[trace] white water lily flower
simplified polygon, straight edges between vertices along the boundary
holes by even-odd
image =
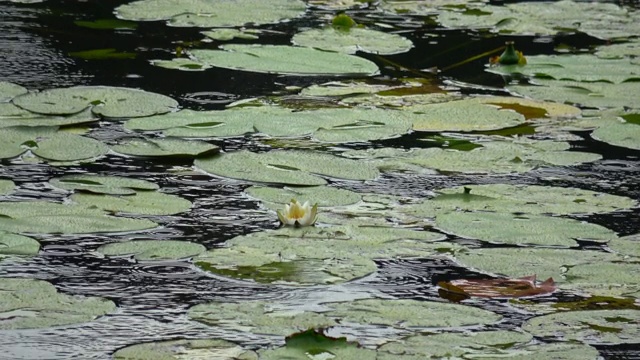
[[[317,221],[317,203],[311,207],[308,201],[301,205],[296,199],[292,199],[290,204],[285,205],[284,211],[277,210],[278,219],[285,225],[294,226],[311,226]]]

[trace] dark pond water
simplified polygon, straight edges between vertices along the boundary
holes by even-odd
[[[140,178],[156,182],[165,192],[179,195],[195,203],[190,213],[154,218],[163,227],[140,235],[41,236],[42,252],[29,260],[7,260],[0,262],[0,276],[45,279],[65,294],[108,297],[118,305],[118,311],[87,324],[40,330],[0,331],[0,359],[109,359],[114,351],[129,344],[166,339],[219,337],[253,347],[278,343],[282,340],[266,336],[242,336],[194,322],[185,317],[188,307],[214,300],[230,301],[250,299],[277,300],[295,305],[313,301],[383,296],[417,299],[438,299],[437,281],[477,276],[447,260],[379,260],[379,273],[339,286],[305,288],[270,286],[204,275],[187,262],[138,263],[124,259],[108,259],[94,253],[101,244],[138,237],[189,240],[211,248],[235,236],[279,226],[276,218],[259,209],[258,204],[241,193],[250,184],[201,175],[176,175],[174,170],[191,167],[191,160],[153,161],[107,156],[94,163],[71,166],[52,166],[15,160],[0,162],[0,178],[12,179],[19,188],[11,198],[60,200],[65,195],[44,185],[52,177],[83,171]],[[326,82],[329,78],[289,77],[216,69],[200,72],[182,72],[149,66],[148,59],[171,58],[177,43],[201,40],[198,29],[166,27],[162,22],[140,23],[136,30],[95,30],[78,28],[73,21],[112,18],[113,8],[127,1],[68,1],[26,5],[0,1],[0,78],[36,90],[77,85],[105,85],[135,87],[173,97],[185,108],[200,110],[221,109],[231,101],[270,94],[286,85],[304,86]],[[464,184],[500,183],[537,184],[583,188],[640,199],[640,153],[590,139],[587,133],[578,133],[584,140],[572,142],[573,148],[603,154],[603,161],[569,168],[544,168],[521,175],[487,176],[387,174],[365,183],[335,181],[332,185],[356,191],[422,197],[439,188]],[[398,18],[385,20],[396,25],[416,46],[406,54],[386,57],[396,63],[414,69],[443,68],[504,44],[504,36],[485,36],[470,31],[446,30],[423,24],[417,19]],[[482,71],[487,60],[482,58],[433,76],[432,81],[437,84],[454,81],[479,85],[462,92],[502,94],[503,78]],[[518,47],[528,55],[553,53],[556,45],[562,43],[582,47],[604,43],[586,35],[569,35],[542,41],[534,37],[515,37]],[[589,221],[606,226],[622,235],[640,232],[640,211],[592,217]],[[323,11],[317,10],[291,22],[260,27],[277,31],[266,40],[272,44],[287,44],[295,28],[319,23]],[[530,315],[512,312],[503,300],[475,300],[469,304],[501,313],[508,319],[495,327],[515,329]],[[68,56],[69,52],[106,47],[137,54],[136,59],[108,60],[84,60]],[[602,346],[598,348],[605,359],[638,359],[640,352],[636,346]],[[104,140],[127,136],[119,123],[94,125],[90,136]],[[247,139],[215,141],[224,151],[243,149],[260,150],[268,147]],[[419,147],[419,134],[412,134],[366,146]],[[375,55],[358,54],[380,64],[383,78],[405,75],[400,71],[384,66]],[[367,9],[352,13],[355,19],[367,19]]]

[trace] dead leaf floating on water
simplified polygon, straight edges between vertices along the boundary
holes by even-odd
[[[437,286],[441,287],[438,291],[441,297],[454,301],[460,301],[473,296],[478,297],[490,298],[501,297],[513,298],[543,295],[552,293],[556,290],[555,281],[550,277],[539,285],[536,284],[536,275],[524,277],[515,279],[459,279],[448,282],[439,282]]]

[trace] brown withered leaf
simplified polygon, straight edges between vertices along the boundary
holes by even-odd
[[[551,277],[538,285],[536,283],[536,275],[514,279],[506,279],[502,278],[496,279],[459,279],[448,282],[438,282],[440,296],[453,301],[460,301],[470,297],[497,298],[495,297],[511,298],[528,297],[553,293],[556,289],[555,283]]]

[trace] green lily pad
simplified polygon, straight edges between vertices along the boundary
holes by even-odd
[[[136,231],[154,228],[158,225],[151,221],[143,219],[134,219],[108,216],[101,210],[72,205],[60,204],[42,201],[32,201],[28,202],[0,202],[0,229],[15,233],[29,233],[52,234],[56,233],[67,234],[102,233],[114,233]]]
[[[179,260],[195,256],[206,251],[206,249],[203,245],[185,241],[159,240],[134,240],[123,242],[106,244],[98,248],[97,251],[108,256],[132,256],[137,260],[141,261],[160,260]]]
[[[39,242],[34,239],[24,236],[13,234],[7,233],[0,230],[0,258],[4,255],[35,255],[39,252],[40,246]]]
[[[137,28],[137,23],[130,21],[125,21],[117,19],[100,19],[92,21],[86,21],[80,20],[74,21],[74,24],[78,26],[93,29],[103,30],[124,29],[128,29],[132,30]]]
[[[116,196],[100,194],[80,193],[73,194],[70,198],[74,202],[87,207],[93,207],[116,213],[122,213],[152,215],[169,215],[176,214],[188,211],[191,207],[191,202],[178,196],[152,191],[140,191],[134,195]]]
[[[159,59],[151,60],[150,63],[155,66],[168,69],[187,71],[203,71],[212,67],[213,66],[196,61],[186,58],[175,58],[170,60],[161,60]]]
[[[486,28],[509,34],[524,34],[555,35],[559,32],[576,31],[583,32],[593,36],[605,39],[618,38],[625,38],[635,33],[635,27],[640,16],[637,12],[630,11],[613,3],[598,3],[594,4],[564,0],[550,3],[544,2],[533,2],[511,3],[503,6],[489,5],[481,5],[477,7],[470,7],[468,11],[453,9],[453,11],[443,11],[438,14],[437,21],[445,27]],[[573,21],[576,17],[581,18],[579,22]]]
[[[8,159],[20,156],[32,146],[36,144],[37,139],[43,136],[50,136],[55,134],[56,128],[48,127],[44,128],[44,127],[10,127],[4,128],[0,132],[0,159]]]
[[[574,340],[593,344],[610,345],[630,343],[636,343],[640,335],[640,328],[638,324],[640,320],[640,310],[592,310],[590,311],[572,311],[549,314],[532,318],[524,323],[523,330],[529,332],[535,336],[546,337],[560,337],[564,340]]]
[[[517,215],[500,213],[480,212],[473,213],[467,212],[450,212],[436,215],[436,226],[443,231],[452,233],[465,238],[471,238],[498,244],[536,245],[559,246],[571,247],[578,245],[574,240],[581,239],[592,241],[606,242],[617,238],[616,233],[604,227],[571,219],[527,214]]]
[[[202,141],[191,141],[175,138],[161,138],[159,139],[131,139],[122,141],[118,144],[111,147],[114,151],[127,155],[146,157],[194,157],[196,156],[214,154],[219,152],[219,147],[215,145]]]
[[[259,351],[260,359],[266,360],[297,359],[308,359],[312,358],[321,359],[345,359],[343,360],[370,359],[377,358],[375,350],[361,348],[357,342],[349,342],[345,337],[337,338],[329,337],[312,329],[285,337],[285,346],[278,348]]]
[[[238,136],[254,132],[253,122],[264,117],[270,120],[272,112],[276,117],[285,113],[279,108],[263,107],[248,107],[221,111],[195,111],[187,109],[172,113],[130,120],[125,123],[125,128],[130,130],[149,131],[164,130],[163,133],[168,136],[187,137],[221,137]]]
[[[359,51],[382,55],[392,55],[407,52],[413,48],[413,43],[408,39],[402,36],[370,29],[353,27],[347,31],[340,30],[333,27],[327,27],[322,29],[314,29],[301,32],[294,35],[291,42],[295,45],[350,54],[354,54]]]
[[[336,321],[321,314],[296,310],[280,309],[274,308],[271,302],[263,301],[244,301],[240,303],[209,303],[197,305],[189,309],[188,318],[218,328],[223,328],[227,330],[248,331],[258,334],[285,336],[297,332],[307,330],[311,328],[324,328],[337,325]]]
[[[509,278],[519,278],[535,274],[541,279],[553,278],[555,282],[562,286],[570,281],[564,277],[567,268],[581,264],[598,263],[620,260],[618,255],[604,252],[563,249],[535,248],[496,248],[476,249],[465,252],[457,252],[455,256],[459,263],[480,271],[505,276]]]
[[[4,81],[0,81],[0,103],[9,101],[16,96],[27,93],[28,91],[27,89],[19,85],[12,83]]]
[[[67,115],[77,113],[90,107],[94,114],[107,118],[119,118],[142,117],[174,111],[178,105],[176,101],[166,96],[135,89],[118,87],[96,86],[76,86],[76,87],[52,89],[36,93],[31,93],[15,97],[11,102],[22,108],[35,113],[55,115]]]
[[[237,0],[218,2],[212,2],[205,0],[196,0],[185,3],[173,0],[141,0],[118,6],[115,11],[117,17],[124,20],[147,21],[168,20],[168,25],[180,27],[236,27],[251,23],[256,25],[274,23],[284,20],[301,16],[306,9],[304,2],[297,0],[273,0],[268,3],[254,0]]]
[[[76,114],[65,116],[48,116],[35,114],[20,108],[10,103],[0,103],[0,128],[19,126],[35,127],[56,126],[65,126],[89,123],[98,121],[100,119],[87,110]]]
[[[601,296],[621,296],[636,293],[640,290],[640,263],[628,262],[601,262],[593,264],[580,264],[569,268],[565,276],[570,282],[563,287],[565,288],[592,295]]]
[[[637,58],[640,57],[640,42],[636,40],[631,40],[631,41],[622,43],[610,44],[603,46],[598,47],[595,55],[601,58],[608,59],[617,59],[621,58],[630,57],[632,63],[638,64]]]
[[[202,34],[211,39],[222,41],[228,41],[237,38],[237,39],[254,40],[260,38],[256,35],[257,31],[251,32],[245,30],[231,29],[222,29],[214,29],[210,31],[203,31]]]
[[[338,318],[343,322],[387,326],[398,328],[436,328],[469,326],[489,324],[497,322],[503,317],[493,312],[469,306],[447,303],[411,300],[390,300],[369,299],[347,302],[325,304],[332,309],[326,315]]]
[[[290,187],[278,188],[257,186],[253,186],[245,190],[249,195],[260,200],[269,202],[282,204],[287,203],[293,198],[299,199],[301,201],[308,201],[312,204],[318,204],[319,207],[325,207],[342,206],[356,203],[361,200],[361,195],[348,190],[324,186],[302,187]]]
[[[131,345],[116,351],[113,355],[114,360],[158,360],[189,359],[223,359],[246,360],[257,360],[258,356],[255,352],[244,348],[234,343],[223,340],[211,339],[206,339],[202,340],[178,340],[162,341]]]
[[[640,124],[636,124],[627,122],[618,122],[614,123],[609,123],[594,130],[591,135],[594,138],[598,140],[603,141],[612,145],[624,147],[632,149],[640,150]]]
[[[454,7],[466,5],[471,5],[484,6],[484,3],[489,2],[485,0],[431,0],[427,2],[420,0],[383,0],[380,5],[381,9],[390,12],[401,15],[407,14],[414,15],[432,15],[444,8]]]
[[[482,131],[506,128],[516,126],[525,122],[525,117],[517,112],[506,110],[501,110],[492,106],[479,103],[472,99],[426,105],[418,105],[407,108],[404,110],[419,114],[413,122],[413,129],[417,131]]]
[[[0,179],[0,195],[6,195],[10,193],[15,189],[15,185],[13,181],[5,179]]]
[[[88,322],[98,317],[116,310],[116,305],[110,300],[94,297],[79,297],[62,294],[57,292],[54,286],[44,281],[28,279],[0,278],[0,314],[2,314],[2,321],[0,321],[0,330],[11,330],[44,328]]]
[[[528,120],[544,118],[572,118],[580,116],[581,110],[574,106],[555,102],[543,101],[538,101],[524,98],[495,96],[479,96],[474,98],[475,101],[485,104],[494,105],[504,109],[511,109],[523,115]]]
[[[125,177],[85,174],[79,175],[68,175],[58,178],[51,179],[50,184],[56,187],[67,190],[82,191],[99,194],[120,195],[132,195],[136,193],[136,190],[156,190],[160,187],[157,184],[144,180]]]
[[[633,256],[640,257],[640,234],[636,234],[618,238],[616,241],[608,242],[608,247],[613,250],[623,255]]]
[[[342,158],[329,154],[307,151],[281,151],[276,150],[264,153],[254,153],[247,151],[238,151],[204,159],[196,159],[194,163],[198,168],[215,175],[251,181],[292,185],[324,185],[326,181],[314,174],[344,179],[355,180],[367,180],[376,178],[379,174],[373,165],[366,162],[358,161]]]
[[[324,51],[308,48],[279,45],[244,45],[235,44],[221,46],[221,50],[192,50],[191,54],[201,63],[208,65],[236,70],[297,76],[371,76],[378,74],[378,68],[376,64],[368,60],[351,55]]]
[[[135,59],[137,55],[135,52],[122,52],[118,51],[114,48],[104,48],[102,49],[94,49],[82,51],[72,52],[69,53],[69,56],[82,59],[89,60],[117,59]]]
[[[349,8],[365,6],[372,1],[369,0],[308,0],[308,3],[313,6],[318,7],[322,9],[339,10],[344,10]]]
[[[109,149],[105,144],[97,140],[68,133],[60,132],[47,136],[43,136],[37,139],[37,147],[30,150],[36,155],[47,160],[58,161],[73,161],[91,159],[99,157],[106,154]]]

